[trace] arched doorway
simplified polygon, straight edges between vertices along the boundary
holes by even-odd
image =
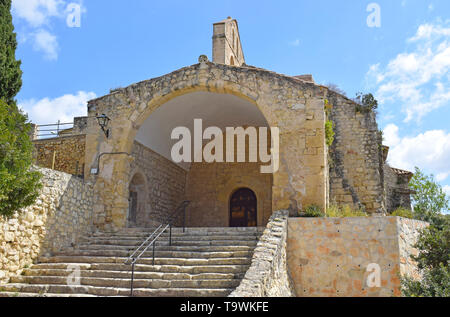
[[[251,190],[247,188],[241,188],[234,192],[230,199],[230,227],[257,227],[257,199],[255,193]]]
[[[133,177],[130,183],[129,188],[129,197],[128,222],[128,227],[135,227],[139,225],[144,219],[140,219],[143,217],[142,213],[142,209],[145,208],[146,192],[145,179],[140,173],[136,173]]]

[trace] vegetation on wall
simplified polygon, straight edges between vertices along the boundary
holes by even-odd
[[[40,174],[30,170],[32,159],[32,143],[30,137],[31,126],[27,121],[27,117],[18,108],[14,99],[22,84],[21,78],[20,61],[15,60],[15,52],[17,44],[10,11],[11,7],[11,0],[0,0],[0,216],[11,217],[18,209],[31,205],[36,199],[38,194]]]
[[[355,209],[348,205],[340,206],[334,205],[330,205],[327,209],[327,215],[325,216],[332,218],[336,218],[357,217],[366,217],[368,216],[366,212],[363,211],[365,210],[359,209]]]
[[[326,98],[325,100],[325,111],[327,119],[325,123],[325,131],[326,143],[329,148],[332,144],[333,144],[335,135],[334,128],[334,124],[329,118],[332,107],[332,106]]]
[[[368,217],[367,213],[360,209],[355,209],[348,205],[341,206],[335,205],[330,205],[324,213],[323,209],[316,205],[311,205],[307,207],[306,206],[305,210],[299,213],[299,217],[305,217],[309,218],[320,217],[339,218],[354,217]]]
[[[358,112],[363,113],[367,113],[374,112],[377,110],[378,106],[378,102],[375,98],[371,93],[366,94],[358,93],[355,99],[354,100],[357,104],[356,108],[354,109]]]
[[[411,219],[413,218],[413,215],[411,210],[400,207],[393,212],[392,212],[391,216],[401,217]]]

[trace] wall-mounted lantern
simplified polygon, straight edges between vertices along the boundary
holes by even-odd
[[[109,137],[110,131],[108,128],[109,122],[111,121],[109,117],[104,114],[100,115],[97,115],[96,118],[98,122],[98,123],[102,130],[105,134],[108,139]]]

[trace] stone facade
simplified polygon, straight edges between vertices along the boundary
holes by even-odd
[[[273,174],[272,199],[272,210],[288,209],[295,211],[313,203],[325,208],[327,185],[326,181],[327,167],[325,137],[325,114],[324,110],[325,88],[290,77],[250,67],[234,67],[211,63],[203,60],[200,64],[193,65],[164,76],[132,85],[126,88],[115,90],[109,95],[89,101],[89,116],[93,116],[97,113],[105,113],[111,119],[110,128],[110,138],[106,139],[95,122],[88,122],[86,141],[86,175],[95,182],[95,190],[97,201],[94,207],[96,215],[101,215],[96,223],[101,228],[120,228],[126,226],[126,212],[128,208],[129,188],[128,180],[131,176],[131,163],[134,158],[130,155],[138,129],[154,111],[173,98],[196,91],[206,91],[222,94],[232,94],[250,102],[258,108],[267,120],[268,126],[280,128],[280,170]],[[97,167],[99,158],[103,153],[123,153],[118,155],[103,155],[101,161],[99,175],[90,175],[91,168]]]
[[[134,160],[131,164],[131,177],[135,177],[137,174],[144,178],[143,190],[141,192],[143,199],[139,199],[139,192],[138,197],[137,224],[141,227],[146,226],[150,226],[157,222],[163,217],[174,212],[174,211],[185,198],[186,171],[172,162],[139,143],[135,141],[132,153]]]
[[[329,150],[329,163],[330,169],[329,182],[330,186],[329,201],[340,205],[349,205],[355,208],[363,208],[369,213],[385,214],[384,198],[383,164],[382,141],[374,112],[358,111],[358,105],[353,101],[341,95],[329,90],[327,97],[330,108],[329,119],[334,123],[335,140]]]
[[[82,177],[84,176],[85,162],[85,135],[71,135],[67,136],[49,139],[34,140],[34,160],[35,164],[41,167],[52,169],[74,175]]]
[[[413,175],[411,172],[404,171],[390,167],[387,163],[384,166],[384,174],[385,204],[387,212],[391,213],[398,208],[403,208],[411,210],[411,191],[409,188],[409,183]]]
[[[414,277],[415,264],[410,260],[410,255],[418,252],[413,247],[416,241],[418,229],[424,228],[427,224],[423,222],[395,217],[369,217],[367,218],[290,218],[288,228],[288,268],[291,275],[297,296],[312,297],[322,296],[326,297],[391,296],[401,296],[399,274],[410,274]],[[369,283],[373,264],[378,265],[380,269],[380,287],[373,287]]]
[[[295,292],[287,267],[287,253],[286,249],[287,241],[288,211],[278,211],[273,214],[254,252],[252,263],[244,278],[238,288],[229,297],[295,297]]]
[[[92,209],[93,195],[92,186],[73,176],[60,172],[39,168],[43,176],[42,180],[43,188],[40,195],[35,204],[17,213],[10,219],[0,219],[0,281],[7,281],[10,276],[17,275],[26,267],[30,266],[40,255],[46,255],[77,244],[80,238],[93,231],[93,219]]]

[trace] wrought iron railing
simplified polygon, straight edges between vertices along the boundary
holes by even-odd
[[[134,276],[135,266],[137,262],[144,254],[152,246],[152,265],[155,266],[155,252],[156,244],[159,238],[169,229],[169,246],[173,245],[172,244],[172,228],[177,220],[178,221],[181,216],[183,217],[182,224],[183,232],[185,232],[186,224],[186,209],[190,203],[190,201],[183,201],[179,207],[170,215],[164,220],[160,226],[147,237],[143,243],[139,245],[125,262],[126,265],[131,265],[131,275],[130,292],[130,296],[133,297],[134,283]]]

